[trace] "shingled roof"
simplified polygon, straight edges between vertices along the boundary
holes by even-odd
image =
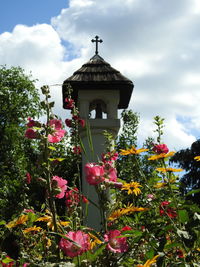
[[[79,69],[73,73],[73,75],[66,79],[63,84],[63,102],[66,96],[66,85],[69,83],[73,89],[72,96],[76,103],[78,96],[78,91],[81,90],[120,90],[120,101],[118,107],[120,109],[127,108],[129,103],[132,92],[134,86],[131,80],[122,75],[119,71],[110,66],[110,64],[106,62],[103,58],[98,55],[94,55],[92,58]],[[64,102],[63,106],[64,108]]]

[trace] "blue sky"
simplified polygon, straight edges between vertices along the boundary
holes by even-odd
[[[165,119],[165,125],[163,141],[172,149],[186,148],[192,144],[196,139],[200,138],[200,32],[200,0],[194,0],[77,0],[7,0],[1,1],[0,12],[0,62],[8,66],[21,66],[27,73],[31,72],[34,78],[38,80],[37,87],[44,85],[62,84],[64,80],[70,76],[94,55],[94,46],[90,40],[98,34],[103,41],[99,50],[102,57],[125,76],[133,81],[135,87],[128,107],[140,114],[140,126],[138,132],[140,143],[150,136],[154,136],[153,117],[158,115]],[[52,96],[56,103],[55,112],[64,118],[66,111],[62,109],[62,95],[61,86],[51,86]]]
[[[0,7],[0,33],[7,31],[12,31],[15,25],[20,24],[24,24],[30,26],[40,23],[40,24],[45,23],[50,23],[52,17],[58,15],[62,8],[66,8],[68,5],[68,0],[32,0],[34,1],[28,0],[1,0]]]

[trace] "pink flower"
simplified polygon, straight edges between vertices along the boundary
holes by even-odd
[[[89,250],[89,236],[80,230],[76,232],[70,231],[67,235],[66,233],[66,237],[70,238],[73,241],[77,243],[77,245],[68,240],[64,238],[61,238],[59,245],[60,249],[68,256],[70,257],[74,257],[82,254],[88,250]]]
[[[86,179],[89,184],[92,185],[96,185],[104,181],[105,177],[104,179],[104,167],[94,163],[87,163],[85,166]]]
[[[170,204],[170,202],[168,201],[165,201],[161,202],[160,207],[160,211],[159,209],[161,217],[162,215],[166,215],[170,217],[170,218],[174,218],[177,217],[177,213],[174,208],[168,207]]]
[[[35,126],[36,126],[37,123],[32,119],[30,118],[32,117],[28,117],[28,121],[30,122],[27,123],[27,127],[31,128]]]
[[[23,212],[26,213],[31,213],[29,212],[34,213],[35,213],[34,210],[30,209],[24,209]]]
[[[66,118],[65,123],[67,127],[72,127],[72,120],[68,119],[67,120]]]
[[[154,200],[155,198],[156,197],[152,194],[148,194],[147,196],[147,200],[150,201]]]
[[[167,154],[169,151],[169,150],[166,144],[157,144],[159,145],[154,145],[153,150],[155,153],[159,154],[163,153]]]
[[[66,189],[67,191],[67,185],[66,187],[67,182],[66,180],[58,176],[53,176],[52,179],[52,181],[56,181],[57,182],[57,186],[60,190],[61,192],[55,196],[55,197],[60,199],[64,197],[65,193]]]
[[[49,125],[54,128],[54,129],[59,130],[62,128],[62,124],[61,120],[55,119],[53,119],[49,121]]]
[[[78,121],[80,125],[84,128],[85,126],[85,120],[83,119],[79,119]]]
[[[68,208],[70,208],[72,206],[77,206],[80,201],[80,196],[81,198],[83,203],[87,203],[89,202],[87,198],[79,193],[78,187],[77,189],[76,187],[71,190],[67,191],[65,195],[66,200],[65,203]]]
[[[108,176],[109,180],[113,182],[117,182],[117,172],[115,168],[111,167],[109,167],[106,171],[106,175]]]
[[[75,154],[79,155],[81,152],[81,147],[80,146],[76,146],[72,148],[74,149],[73,150],[74,154]]]
[[[29,172],[27,172],[26,175],[26,183],[29,184],[31,183],[31,176]]]
[[[74,120],[79,120],[79,116],[77,115],[73,115],[72,118]]]
[[[114,151],[110,151],[112,152],[107,152],[105,155],[103,152],[102,156],[102,160],[105,164],[107,162],[111,164],[113,163],[111,162],[117,160],[118,156],[118,153]]]
[[[122,253],[127,251],[128,249],[128,245],[126,239],[126,237],[122,237],[118,238],[117,237],[121,235],[121,231],[117,230],[111,230],[106,234],[105,233],[104,238],[106,242],[108,242],[107,246],[108,247],[106,248],[115,253]]]
[[[28,128],[25,133],[25,137],[29,139],[37,139],[38,137],[38,133],[34,130],[32,128]]]
[[[51,143],[57,143],[61,141],[64,136],[66,132],[66,130],[60,129],[61,130],[56,130],[53,134],[49,134],[48,137],[48,141]]]
[[[73,109],[75,104],[74,100],[69,98],[65,98],[66,108],[69,109]]]
[[[126,231],[132,230],[133,229],[129,226],[124,226],[121,230],[121,232]]]

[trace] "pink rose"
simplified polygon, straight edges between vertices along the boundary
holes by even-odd
[[[60,248],[65,254],[66,255],[70,257],[75,257],[82,254],[88,250],[89,250],[89,236],[80,230],[76,232],[71,231],[66,234],[66,237],[70,238],[73,241],[77,243],[77,245],[68,240],[64,238],[61,238],[59,245]]]
[[[67,182],[66,180],[58,176],[53,176],[52,179],[52,181],[56,181],[57,182],[57,186],[60,190],[61,192],[55,196],[55,197],[60,199],[64,197],[65,193],[66,189],[67,191],[67,185],[66,187]]]
[[[104,167],[96,164],[94,163],[87,163],[85,166],[86,179],[89,184],[92,185],[96,185],[104,181],[105,177],[104,179]]]
[[[157,144],[159,145],[154,145],[153,150],[155,153],[159,154],[163,153],[167,154],[169,151],[169,150],[166,144]]]
[[[104,238],[106,242],[108,242],[107,246],[108,247],[106,248],[115,253],[122,253],[127,251],[128,249],[128,245],[125,237],[117,238],[121,235],[121,231],[117,230],[111,230],[106,234],[105,233]]]

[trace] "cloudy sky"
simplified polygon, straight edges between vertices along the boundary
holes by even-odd
[[[141,143],[147,136],[151,136],[154,128],[153,117],[159,115],[165,119],[165,134],[163,140],[172,149],[176,150],[190,146],[192,142],[200,137],[200,0],[194,0],[83,0],[20,0],[16,1],[7,0],[0,3],[0,63],[9,66],[22,66],[28,74],[32,70],[33,77],[39,79],[37,86],[46,85],[60,84],[94,55],[94,46],[90,41],[95,35],[99,35],[104,41],[100,46],[100,55],[115,68],[128,78],[132,80],[135,86],[129,107],[140,114],[141,120],[139,131],[139,138]],[[56,101],[56,112],[63,115],[61,87],[52,85],[51,89],[53,97]]]

